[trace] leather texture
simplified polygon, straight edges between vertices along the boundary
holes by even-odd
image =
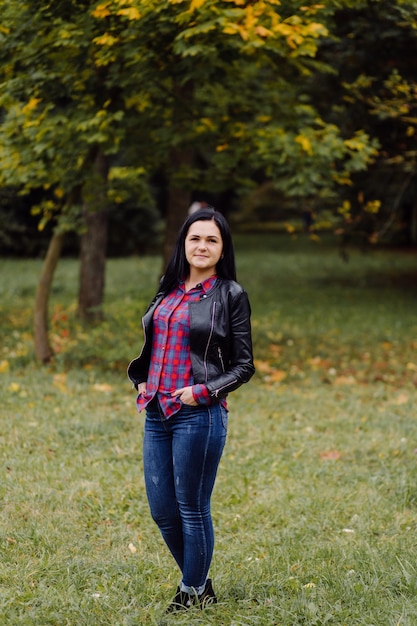
[[[194,380],[195,384],[205,384],[211,397],[221,399],[250,379],[254,372],[250,317],[251,313],[249,300],[246,292],[237,282],[219,278],[210,292],[201,295],[200,300],[189,304],[190,318],[190,350]],[[144,335],[144,344],[140,355],[131,361],[128,367],[128,376],[136,389],[138,384],[147,380],[152,347],[152,322],[154,311],[165,295],[159,292],[152,301],[142,320]]]

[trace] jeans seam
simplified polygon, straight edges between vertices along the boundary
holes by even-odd
[[[205,473],[205,469],[207,458],[207,452],[211,436],[212,428],[212,414],[209,406],[208,408],[209,427],[206,440],[206,444],[205,448],[204,459],[201,474],[199,489],[198,500],[198,504],[201,516],[203,517],[201,509],[201,502],[202,486],[204,478]],[[204,531],[204,552],[205,556],[204,565],[204,570],[208,569],[207,568],[207,547],[206,534]],[[204,580],[202,584],[206,584]],[[202,518],[202,520],[204,526],[204,522]]]

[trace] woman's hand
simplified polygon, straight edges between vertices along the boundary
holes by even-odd
[[[138,393],[139,395],[143,395],[147,393],[146,392],[147,387],[145,382],[143,382],[138,384]]]
[[[198,403],[194,400],[194,397],[192,391],[192,386],[186,386],[188,387],[181,388],[174,391],[171,395],[174,397],[178,397],[181,401],[184,404],[192,406],[197,406]]]

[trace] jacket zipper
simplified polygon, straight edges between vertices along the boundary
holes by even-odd
[[[213,391],[213,395],[217,398],[220,392],[227,388],[227,387],[231,386],[237,382],[238,382],[238,379],[234,379],[227,384]]]
[[[214,302],[212,312],[210,332],[206,347],[204,354],[204,363],[206,382],[208,381],[207,356],[208,351],[210,342],[213,334],[214,328],[215,312],[216,306],[216,302]],[[234,379],[227,384],[217,389],[212,394],[217,398],[219,393],[226,388],[238,382],[238,379]],[[224,366],[221,349],[219,345],[218,350],[219,358],[220,358],[222,366],[224,373]]]
[[[206,348],[204,354],[204,360],[203,360],[205,372],[205,380],[207,383],[208,379],[207,357],[209,347],[213,333],[214,327],[215,311],[216,307],[216,303],[214,300],[213,305],[211,320],[210,333],[207,341]]]
[[[222,369],[223,373],[225,372],[224,361],[223,362],[223,357],[222,353],[221,348],[222,347],[218,346],[218,354]]]

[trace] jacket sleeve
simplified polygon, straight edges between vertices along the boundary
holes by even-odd
[[[145,345],[144,348],[139,356],[132,360],[129,364],[127,370],[127,374],[135,389],[137,390],[140,383],[147,381],[150,362],[150,352],[147,350],[145,350]]]
[[[155,309],[160,302],[163,296],[162,292],[158,292],[152,301],[142,319],[142,323],[144,338],[144,343],[141,351],[138,357],[137,357],[130,362],[127,369],[127,374],[135,389],[138,389],[139,384],[147,381],[148,373],[150,365],[152,346],[153,322],[153,316]]]
[[[211,397],[219,398],[220,399],[250,380],[255,371],[253,360],[253,356],[250,319],[251,311],[247,293],[243,290],[238,294],[231,297],[229,304],[230,326],[230,335],[229,339],[230,345],[228,362],[224,363],[225,371],[220,375],[210,379],[205,383]]]

